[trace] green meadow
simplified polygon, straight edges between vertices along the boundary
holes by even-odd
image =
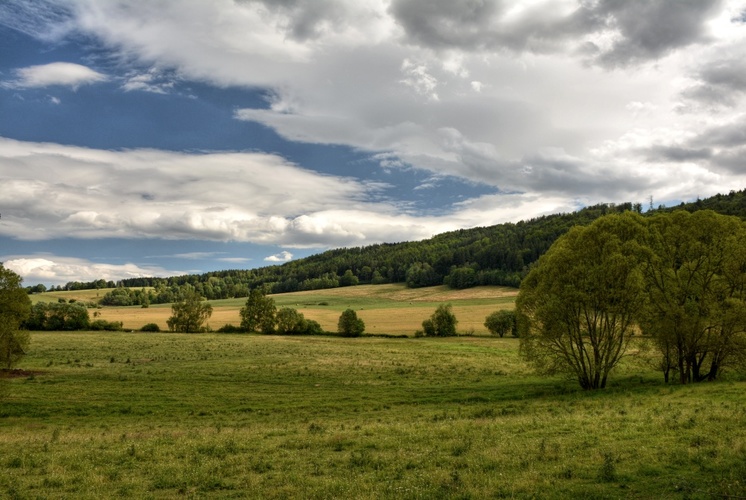
[[[643,353],[626,358],[605,391],[583,392],[570,380],[535,377],[518,356],[518,340],[478,336],[443,338],[386,338],[292,337],[249,335],[98,332],[33,333],[31,349],[13,378],[0,379],[0,498],[376,498],[737,498],[746,496],[746,382],[734,376],[719,383],[666,387]]]

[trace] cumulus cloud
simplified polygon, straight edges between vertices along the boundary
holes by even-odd
[[[411,42],[436,49],[457,49],[471,51],[509,50],[518,52],[529,51],[544,53],[555,53],[570,50],[591,55],[595,63],[605,66],[622,66],[656,59],[674,50],[707,39],[706,21],[717,13],[722,2],[718,0],[691,2],[668,0],[653,2],[620,2],[609,0],[590,2],[560,1],[528,2],[452,0],[443,1],[421,0],[393,0],[389,12],[403,28],[407,39]]]
[[[287,262],[293,259],[293,254],[287,251],[282,251],[280,253],[268,256],[263,260],[270,262]]]
[[[37,65],[15,70],[16,79],[10,81],[4,82],[5,86],[13,88],[36,88],[53,86],[57,85],[70,87],[76,89],[82,85],[92,84],[102,82],[108,80],[107,76],[79,64],[64,62],[57,62],[41,65]]]
[[[101,279],[114,281],[131,278],[157,276],[164,277],[186,274],[182,271],[168,270],[154,266],[144,266],[132,263],[120,264],[108,264],[92,262],[84,259],[46,255],[23,257],[10,256],[5,258],[3,265],[23,277],[26,284],[44,283],[54,285],[59,285],[74,281],[92,281]]]
[[[743,186],[744,176],[733,166],[741,147],[744,31],[739,20],[744,6],[717,0],[656,2],[601,0],[590,1],[424,0],[324,1],[196,0],[149,2],[69,0],[64,25],[95,40],[135,67],[163,68],[182,81],[195,80],[218,86],[262,87],[272,96],[267,109],[236,109],[234,118],[263,124],[290,141],[349,146],[379,159],[384,169],[411,168],[429,171],[431,180],[454,176],[512,193],[467,200],[440,217],[414,216],[395,204],[377,201],[380,187],[350,178],[319,175],[270,154],[248,153],[184,154],[146,150],[112,152],[3,141],[0,145],[3,214],[13,213],[0,231],[19,238],[137,236],[248,241],[293,247],[348,245],[421,238],[445,230],[506,220],[503,213],[520,218],[601,201],[685,199]],[[167,93],[170,76],[140,70],[125,73],[123,89]]]

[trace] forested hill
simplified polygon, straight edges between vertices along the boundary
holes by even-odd
[[[272,293],[277,293],[370,283],[405,283],[411,287],[446,284],[454,288],[466,288],[479,285],[497,285],[518,286],[529,265],[537,260],[558,237],[575,225],[585,225],[606,214],[631,210],[642,212],[642,204],[623,203],[594,205],[573,213],[549,215],[525,221],[447,232],[422,241],[381,244],[362,247],[335,249],[284,264],[249,270],[229,270],[167,278],[139,278],[123,280],[116,285],[132,288],[155,286],[161,293],[157,301],[169,301],[180,285],[190,283],[203,295],[210,299],[246,296],[250,288],[261,287]],[[673,207],[661,207],[649,210],[645,214],[682,209],[692,211],[708,209],[746,219],[746,189]],[[63,289],[73,289],[101,286],[101,281],[89,283],[68,283]]]

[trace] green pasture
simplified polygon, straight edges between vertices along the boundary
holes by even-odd
[[[518,356],[518,340],[487,337],[422,338],[418,339],[304,337],[210,334],[50,332],[32,334],[32,349],[13,378],[1,379],[3,399],[0,403],[0,498],[372,498],[738,498],[746,496],[746,382],[734,376],[719,383],[666,387],[644,357],[627,357],[604,392],[583,392],[571,381],[533,376]]]

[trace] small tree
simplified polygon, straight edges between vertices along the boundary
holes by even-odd
[[[352,270],[347,269],[344,274],[339,280],[339,286],[343,287],[346,286],[355,286],[359,284],[359,278],[353,274]]]
[[[241,327],[249,332],[261,331],[263,333],[273,333],[275,326],[275,317],[277,310],[273,299],[266,296],[264,292],[258,288],[254,288],[250,292],[245,305],[240,311],[241,321]]]
[[[514,311],[503,310],[499,311],[496,311],[487,316],[484,325],[493,335],[498,335],[502,338],[506,333],[510,332],[513,336],[517,336],[517,329],[516,316]]]
[[[423,329],[426,336],[456,336],[456,325],[458,321],[453,313],[451,304],[441,304],[431,316],[431,317],[422,323]]]
[[[341,315],[338,322],[338,331],[342,336],[349,337],[358,337],[365,331],[365,325],[363,320],[359,319],[355,311],[351,309],[346,309]]]
[[[209,303],[203,302],[204,298],[191,287],[185,287],[182,291],[182,296],[180,300],[172,305],[172,315],[167,321],[170,331],[186,333],[204,331],[203,325],[207,319],[209,319],[212,313],[212,307]]]
[[[277,312],[276,321],[276,331],[280,334],[300,334],[305,333],[306,327],[304,315],[293,308],[283,307]]]
[[[5,268],[0,262],[0,364],[9,369],[25,355],[29,342],[29,331],[20,330],[21,324],[29,317],[32,305],[25,289],[21,288],[22,279],[14,272]]]

